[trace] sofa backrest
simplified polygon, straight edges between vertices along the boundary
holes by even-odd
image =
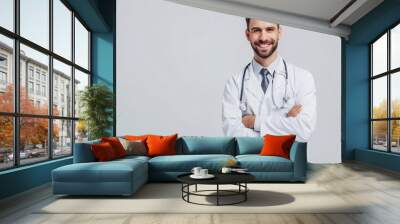
[[[100,143],[100,140],[94,140],[92,141],[83,142],[79,143],[75,143],[74,147],[73,158],[73,163],[77,163],[94,162],[96,161],[94,155],[91,150],[91,145]]]
[[[220,154],[235,155],[235,141],[233,137],[216,137],[194,136],[183,136],[178,139],[177,144],[177,154],[187,154],[191,155],[200,154]]]
[[[263,146],[263,138],[261,137],[236,137],[236,155],[251,154],[258,154],[260,153]]]

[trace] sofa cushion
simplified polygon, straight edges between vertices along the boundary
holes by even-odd
[[[67,165],[56,169],[52,171],[53,181],[62,182],[128,182],[132,181],[132,177],[134,173],[140,173],[147,176],[147,164],[145,161],[138,159],[124,159],[118,160],[104,162],[79,163]]]
[[[237,144],[236,151],[236,155],[251,154],[258,154],[260,153],[263,146],[264,142],[262,137],[236,137]]]
[[[234,155],[235,151],[235,143],[234,138],[230,137],[208,137],[200,136],[202,137],[194,136],[185,136],[181,137],[177,144],[177,154],[191,155],[208,154],[219,154]]]
[[[124,148],[126,152],[126,155],[139,155],[143,156],[147,155],[147,151],[146,144],[144,141],[138,140],[128,140],[123,138],[119,138],[120,141]]]
[[[184,155],[164,156],[154,157],[149,160],[149,170],[153,172],[156,171],[160,171],[167,172],[171,171],[178,172],[191,172],[192,167],[202,167],[208,169],[212,172],[218,171],[226,164],[229,159],[236,159],[230,155],[223,155],[209,154],[207,155]]]
[[[241,168],[247,168],[249,172],[292,172],[293,170],[293,163],[289,160],[282,157],[272,156],[249,155],[239,155],[235,157],[238,161]]]

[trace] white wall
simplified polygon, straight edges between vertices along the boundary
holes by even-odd
[[[225,81],[251,60],[253,52],[244,35],[245,23],[243,18],[180,5],[162,0],[143,1],[117,0],[117,7],[117,127],[117,134],[144,134],[148,133],[189,135],[222,136],[221,119],[221,101]],[[316,81],[318,102],[318,119],[316,131],[308,146],[308,157],[310,162],[323,163],[333,163],[340,162],[340,96],[341,52],[340,38],[284,26],[284,35],[279,47],[280,54],[291,62],[312,72]]]

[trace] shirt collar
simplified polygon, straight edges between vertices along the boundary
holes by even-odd
[[[266,68],[271,74],[271,75],[273,74],[275,70],[277,70],[280,63],[281,60],[282,62],[282,58],[279,54],[276,59],[267,67],[265,67],[260,64],[253,58],[252,62],[253,70],[255,74],[260,74],[261,69]]]

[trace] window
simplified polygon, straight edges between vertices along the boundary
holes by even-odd
[[[72,17],[72,12],[59,0],[53,0],[53,13],[54,19],[53,17],[54,28],[53,32],[54,38],[54,52],[71,61],[71,55],[72,41],[71,43],[72,35],[72,25],[71,21]]]
[[[22,36],[43,47],[47,49],[49,48],[49,0],[20,0],[20,32]]]
[[[33,67],[31,66],[29,66],[29,72],[28,70],[29,78],[29,79],[33,80],[34,78],[34,74]]]
[[[371,76],[370,80],[371,84],[371,149],[395,153],[400,153],[400,43],[400,25],[398,25],[388,30],[374,41],[370,46],[371,58]]]
[[[44,73],[43,72],[41,76],[42,78],[42,82],[46,82],[46,74]]]
[[[46,86],[42,85],[42,96],[46,97]]]
[[[58,119],[53,121],[53,144],[54,148],[53,153],[53,157],[58,157],[71,154],[72,146],[71,148],[72,142],[72,124],[71,120],[60,120]]]
[[[30,81],[28,83],[28,90],[29,94],[33,94],[34,92],[34,83]]]
[[[5,85],[7,82],[7,74],[5,72],[1,71],[0,72],[0,84]]]
[[[69,66],[55,59],[53,61],[54,66],[53,73],[54,80],[53,87],[54,94],[53,105],[54,106],[58,105],[59,101],[58,102],[59,92],[60,94],[60,99],[63,104],[65,100],[63,95],[71,95],[72,93],[70,89],[65,89],[65,84],[68,83],[72,84],[72,70],[71,66]],[[72,109],[71,107],[67,107],[65,113],[66,114],[62,113],[62,116],[72,117]],[[60,114],[60,112],[58,108],[54,110],[53,109],[53,114]],[[73,104],[71,103],[72,99],[66,99],[69,105]]]
[[[77,64],[86,69],[90,68],[89,67],[89,33],[87,30],[80,21],[76,18],[75,19],[75,41],[76,39],[75,46],[75,58],[76,64]]]
[[[40,96],[39,95],[41,94],[40,89],[40,84],[36,84],[36,95]]]
[[[0,91],[0,116],[2,112],[9,112],[9,113],[14,111],[14,85],[12,75],[13,77],[13,66],[7,64],[11,64],[13,56],[14,46],[13,40],[0,33]],[[0,15],[0,20],[1,20],[3,15]],[[0,3],[1,7],[3,3]],[[0,134],[0,140],[2,137]],[[3,9],[0,10],[3,11]],[[0,147],[1,150],[1,144]],[[1,159],[0,162],[1,165]]]
[[[0,67],[6,68],[7,66],[7,57],[4,55],[0,55]]]
[[[40,81],[40,70],[37,69],[36,72],[36,80],[39,81]]]
[[[0,122],[1,126],[0,133],[1,138],[0,139],[0,170],[3,169],[9,168],[14,166],[14,149],[13,151],[14,145],[14,140],[13,142],[14,136],[14,131],[13,117],[0,115]]]
[[[90,32],[82,21],[76,16],[67,1],[57,0],[0,0],[0,56],[0,170],[9,169],[25,165],[72,155],[75,139],[87,139],[86,125],[79,120],[80,113],[74,113],[79,96],[74,96],[80,89],[89,84],[91,74],[90,67]],[[14,85],[14,76],[20,81],[17,89]],[[15,65],[19,65],[18,71],[14,71]],[[19,62],[15,62],[14,58],[19,58]],[[20,22],[14,25],[14,21]],[[16,95],[15,90],[20,91]],[[77,91],[74,87],[80,88]],[[15,42],[19,46],[14,46]]]
[[[13,31],[13,26],[14,26],[13,22],[14,12],[13,3],[14,5],[14,0],[1,0],[0,3],[0,7],[1,11],[0,16],[0,26],[11,31]]]

